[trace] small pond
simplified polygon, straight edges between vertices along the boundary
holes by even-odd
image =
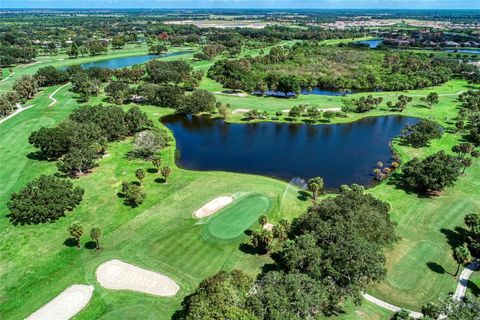
[[[356,41],[355,43],[366,45],[373,49],[378,47],[383,41],[383,39],[372,39],[368,40]]]
[[[388,165],[393,161],[390,145],[391,140],[399,134],[406,124],[415,124],[419,119],[399,116],[372,117],[345,124],[324,124],[320,125],[277,123],[270,122],[239,124],[228,124],[221,120],[179,115],[173,115],[162,118],[162,122],[173,131],[179,154],[176,162],[183,168],[195,170],[217,170],[256,174],[270,176],[288,181],[294,178],[308,179],[315,176],[323,177],[328,188],[336,188],[343,184],[358,184],[367,185],[372,182],[373,170],[379,160]]]
[[[448,49],[444,51],[455,53],[472,54],[480,54],[480,49]]]
[[[358,91],[350,90],[338,90],[324,89],[319,87],[315,87],[310,90],[306,89],[301,89],[300,94],[307,95],[311,95],[311,94],[315,95],[334,96],[344,96],[357,93],[364,92],[381,92],[378,90],[356,90]],[[276,91],[268,90],[264,92],[256,91],[253,92],[254,95],[261,95],[287,98],[296,96],[294,92],[290,92],[286,94],[281,91]]]
[[[123,57],[97,61],[81,64],[81,68],[87,69],[95,67],[114,69],[124,68],[125,67],[129,67],[138,64],[142,64],[151,60],[158,58],[164,57],[177,56],[187,54],[192,52],[190,51],[177,51],[179,52],[174,52],[159,56],[160,55],[143,55]]]

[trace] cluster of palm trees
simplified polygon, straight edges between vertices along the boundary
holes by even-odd
[[[76,244],[77,247],[80,248],[80,240],[84,233],[84,230],[82,225],[78,223],[74,223],[68,227],[68,231],[71,237],[75,240]],[[95,241],[96,249],[96,250],[100,250],[100,242],[99,242],[102,237],[102,231],[99,227],[94,227],[90,230],[90,234],[91,238]]]

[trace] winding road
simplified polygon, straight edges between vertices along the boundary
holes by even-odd
[[[50,93],[49,98],[52,102],[48,105],[48,107],[52,107],[54,105],[58,102],[58,100],[54,98],[54,95],[60,91],[62,89],[68,85],[70,84],[68,83],[65,84],[58,88],[51,94]]]
[[[465,298],[468,282],[470,277],[474,271],[480,268],[480,260],[477,260],[468,265],[460,274],[456,290],[451,299],[460,300]],[[405,308],[399,307],[391,304],[365,293],[363,296],[366,300],[384,309],[394,312],[397,312]],[[424,316],[422,313],[409,310],[411,318],[420,319]],[[441,316],[440,319],[445,319],[445,316]]]
[[[0,124],[4,122],[13,117],[21,112],[30,108],[34,106],[35,105],[26,106],[28,107],[23,107],[19,104],[16,104],[17,109],[11,114],[6,117],[2,119],[0,119]]]

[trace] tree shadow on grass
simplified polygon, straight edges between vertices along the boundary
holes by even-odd
[[[298,191],[298,193],[297,199],[298,199],[302,201],[306,201],[310,198],[310,194],[307,192],[303,190],[302,190]]]
[[[85,243],[84,247],[89,250],[95,250],[96,248],[96,242],[94,241],[89,241]]]
[[[244,253],[251,255],[254,255],[258,253],[258,251],[253,245],[246,243],[241,243],[239,246],[239,250],[243,252]]]
[[[64,245],[68,247],[76,247],[78,243],[76,239],[72,238],[68,238],[64,241]]]
[[[27,154],[27,158],[32,160],[41,161],[53,162],[57,160],[55,159],[49,158],[44,155],[41,151],[35,151],[33,152],[29,152],[31,153]]]
[[[146,170],[148,173],[155,174],[153,173],[158,173],[156,168],[149,168]]]
[[[407,184],[402,174],[398,172],[393,172],[387,181],[387,185],[394,185],[396,189],[400,189],[404,191],[408,194],[416,194],[418,198],[431,198],[432,196],[431,194],[427,194],[419,192],[414,188]]]
[[[428,268],[432,271],[439,274],[443,274],[447,272],[446,271],[443,267],[443,266],[435,262],[428,262],[427,265]]]
[[[440,231],[446,236],[447,240],[447,242],[450,246],[453,249],[464,244],[466,237],[467,239],[468,232],[466,229],[457,226],[453,230],[442,228]]]
[[[154,181],[157,183],[164,183],[167,181],[163,178],[156,178]]]
[[[467,284],[467,287],[474,296],[480,296],[480,288],[477,284],[470,280],[469,280]]]

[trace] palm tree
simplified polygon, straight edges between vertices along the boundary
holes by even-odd
[[[466,168],[471,166],[473,162],[471,158],[467,157],[466,157],[462,159],[461,158],[461,162],[463,166],[462,176],[464,173],[465,175],[465,172]]]
[[[312,196],[315,201],[317,198],[318,193],[319,193],[323,190],[324,184],[324,182],[322,178],[320,177],[316,177],[308,180],[307,186],[310,191],[312,192]]]
[[[266,224],[268,223],[268,219],[266,215],[261,215],[259,218],[258,222],[262,225],[262,227]]]
[[[170,167],[166,166],[163,166],[160,171],[161,171],[161,175],[164,177],[165,181],[166,184],[168,178],[171,174],[171,170]]]
[[[458,264],[457,269],[455,276],[457,276],[461,265],[462,265],[470,261],[472,257],[471,257],[469,249],[464,245],[458,247],[456,247],[453,252],[453,256],[455,260]]]
[[[70,235],[76,242],[78,248],[80,248],[80,239],[82,236],[84,231],[82,226],[81,225],[77,223],[73,223],[73,224],[69,226],[68,231]]]
[[[145,171],[141,168],[140,168],[135,171],[135,175],[139,181],[140,183],[140,185],[142,185],[142,181],[145,177]]]
[[[160,172],[160,168],[162,164],[161,158],[159,157],[155,157],[152,159],[152,163],[153,165],[156,169],[157,173],[159,173]]]
[[[95,227],[91,229],[90,234],[91,238],[95,240],[96,244],[96,249],[99,250],[100,248],[100,246],[99,241],[102,236],[102,232],[100,228],[96,227]]]
[[[272,232],[268,230],[261,230],[260,232],[254,231],[251,236],[252,245],[259,251],[263,253],[267,254],[271,251],[272,247],[273,237]]]

